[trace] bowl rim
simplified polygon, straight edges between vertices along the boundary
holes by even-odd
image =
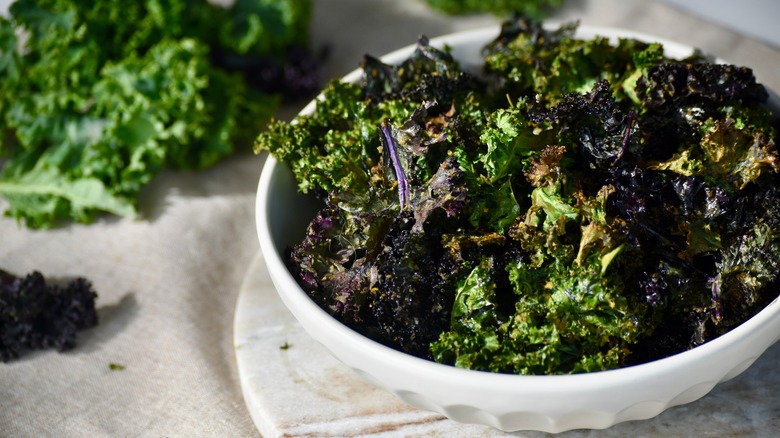
[[[256,222],[261,251],[270,272],[285,273],[272,279],[280,296],[297,318],[302,313],[315,317],[319,324],[323,324],[337,336],[348,341],[353,349],[363,351],[375,361],[383,361],[386,367],[403,366],[404,374],[417,373],[440,382],[458,382],[476,388],[489,387],[506,393],[525,392],[563,393],[588,392],[597,388],[601,391],[608,387],[621,387],[672,373],[686,363],[702,361],[734,346],[738,346],[756,336],[757,329],[773,321],[780,327],[780,295],[751,318],[715,339],[694,348],[663,358],[639,364],[608,370],[572,374],[530,375],[492,372],[461,368],[417,357],[392,348],[359,333],[340,322],[315,303],[299,286],[287,269],[269,227],[269,196],[272,185],[279,172],[291,172],[269,154],[261,170],[256,201]],[[694,52],[694,48],[677,42],[647,34],[618,28],[597,26],[579,26],[577,32],[578,37],[636,38],[644,41],[660,43],[675,56],[685,56]],[[498,35],[499,26],[490,26],[458,32],[430,39],[430,43],[436,47],[453,46],[480,41],[481,45]],[[411,44],[381,56],[381,61],[392,63],[405,59],[417,45]],[[359,80],[363,71],[359,68],[342,77],[342,81],[350,82]],[[319,95],[305,106],[298,114],[311,113],[321,96]],[[320,333],[309,333],[319,341]],[[545,26],[558,26],[556,22],[548,22]],[[779,332],[774,340],[767,348],[780,338]],[[305,326],[312,323],[298,320]],[[280,248],[289,243],[281,242]]]

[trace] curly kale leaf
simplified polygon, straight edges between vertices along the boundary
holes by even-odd
[[[620,39],[615,47],[607,37],[597,37],[587,40],[574,38],[576,24],[570,24],[548,30],[540,23],[521,17],[503,24],[500,36],[484,48],[485,58],[484,69],[487,74],[502,86],[502,91],[510,96],[529,96],[540,102],[550,105],[558,104],[563,95],[588,91],[598,80],[608,80],[614,93],[621,96],[631,96],[638,75],[651,62],[658,62],[661,58],[657,44],[644,43],[634,39]]]
[[[774,255],[780,248],[780,241],[772,230],[777,221],[777,208],[772,204],[777,195],[775,177],[763,176],[761,182],[767,186],[756,191],[756,186],[735,193],[704,178],[661,173],[651,169],[644,171],[635,168],[622,174],[617,180],[617,190],[610,200],[608,209],[624,219],[624,232],[631,247],[642,248],[634,275],[638,286],[636,290],[651,311],[653,320],[662,321],[657,330],[635,347],[633,363],[666,356],[706,342],[726,332],[754,314],[774,298],[773,289],[778,279]]]
[[[292,249],[290,260],[293,271],[300,283],[320,305],[346,324],[379,341],[421,357],[429,357],[428,346],[446,326],[451,308],[450,284],[460,267],[450,261],[442,243],[442,236],[437,233],[425,233],[415,230],[417,222],[410,210],[396,216],[348,213],[331,207],[324,210],[314,219],[303,242]]]
[[[757,83],[751,69],[727,64],[692,62],[665,62],[648,67],[645,74],[637,81],[636,90],[638,97],[642,99],[644,108],[653,109],[665,107],[670,108],[686,105],[708,103],[716,105],[741,103],[748,105],[766,102],[768,94],[762,85]]]
[[[619,367],[625,363],[631,347],[646,328],[638,325],[641,315],[641,308],[631,303],[622,293],[622,286],[616,278],[602,276],[599,261],[570,265],[553,263],[541,269],[532,267],[520,260],[508,264],[506,269],[517,298],[508,318],[499,318],[496,284],[490,271],[491,261],[487,259],[476,267],[458,289],[453,309],[451,330],[442,334],[431,346],[436,360],[461,367],[488,371],[527,374],[551,374],[594,371]]]
[[[298,188],[303,193],[349,193],[366,203],[372,192],[371,169],[379,163],[380,155],[376,141],[379,137],[378,125],[363,123],[366,118],[383,116],[382,110],[375,107],[369,107],[360,99],[361,89],[356,85],[333,81],[323,92],[323,97],[312,115],[298,117],[295,124],[280,120],[273,120],[265,131],[260,134],[255,143],[255,151],[267,150],[291,168],[298,182]],[[406,113],[404,107],[397,110]],[[396,111],[397,106],[389,110]]]
[[[720,217],[721,222],[732,221],[720,226],[722,243],[723,248],[715,262],[717,272],[711,279],[713,299],[711,312],[716,325],[706,336],[714,337],[739,324],[748,316],[764,307],[775,297],[766,292],[766,288],[777,288],[780,256],[780,236],[777,232],[780,228],[780,189],[777,184],[778,179],[774,177],[774,184],[764,186],[751,196],[742,196],[734,200],[729,213]]]
[[[607,171],[619,161],[632,145],[637,143],[638,130],[634,110],[624,111],[619,102],[614,98],[607,80],[599,80],[588,92],[567,94],[562,97],[561,102],[549,109],[536,109],[531,116],[533,120],[550,126],[554,131],[559,143],[573,145],[576,149],[577,160],[582,160],[583,167],[602,172]]]
[[[775,129],[770,123],[770,114],[765,110],[744,110],[728,108],[727,113],[718,118],[710,118],[701,123],[698,130],[702,133],[698,143],[686,148],[680,148],[670,159],[652,165],[653,169],[666,170],[688,176],[702,176],[716,180],[731,190],[741,190],[750,183],[761,178],[762,173],[777,173],[780,169],[780,160],[775,143]]]
[[[97,325],[98,319],[94,306],[97,295],[88,281],[83,278],[77,278],[62,286],[48,284],[40,272],[33,272],[23,277],[17,277],[0,269],[0,360],[6,362],[19,357],[30,350],[53,348],[63,352],[75,347],[77,332]]]
[[[587,186],[589,196],[595,195],[604,183],[600,178],[582,178],[582,171],[604,175],[629,149],[629,145],[634,144],[637,134],[633,114],[623,112],[613,98],[606,81],[598,81],[589,93],[565,95],[560,103],[548,109],[535,106],[528,108],[517,106],[506,109],[499,109],[487,116],[487,123],[482,130],[480,140],[486,147],[483,153],[476,155],[475,162],[480,165],[471,168],[473,184],[480,186],[475,199],[472,221],[490,226],[497,230],[505,230],[505,222],[500,219],[501,212],[509,208],[517,216],[526,196],[540,201],[551,198],[544,196],[550,185],[573,194],[572,184],[576,181]],[[495,187],[510,196],[494,196]],[[490,215],[497,215],[498,225],[491,225]],[[485,209],[482,204],[500,207]],[[554,209],[552,201],[546,204],[549,209]]]
[[[432,120],[422,114],[430,115],[424,106],[419,108],[397,129],[383,119],[376,140],[386,153],[381,155],[377,164],[360,175],[370,176],[366,183],[371,195],[351,196],[346,187],[343,193],[336,190],[327,197],[328,204],[311,223],[303,242],[293,247],[290,258],[291,268],[301,284],[321,306],[345,323],[376,339],[416,355],[427,357],[427,346],[445,326],[450,310],[451,296],[447,294],[449,278],[457,269],[449,260],[442,242],[442,234],[448,228],[437,225],[444,218],[451,218],[456,222],[463,208],[468,192],[462,172],[454,156],[447,157],[430,177],[424,162],[431,148],[422,147],[420,130],[443,121],[438,114]],[[404,190],[396,190],[403,183]]]
[[[637,80],[635,89],[637,102],[640,106],[639,122],[652,134],[643,138],[645,158],[649,161],[667,161],[679,159],[674,166],[691,174],[696,172],[695,167],[699,158],[696,151],[684,152],[683,148],[689,149],[702,141],[702,136],[712,129],[717,121],[726,118],[734,119],[738,129],[748,126],[743,132],[747,135],[759,131],[767,131],[774,118],[762,105],[767,99],[767,92],[756,80],[750,69],[736,66],[690,61],[686,62],[664,62],[648,67],[642,77]],[[688,163],[684,154],[689,154],[694,162]],[[746,146],[742,145],[737,150],[742,150]]]
[[[481,133],[480,140],[486,147],[485,151],[476,159],[482,168],[481,177],[489,183],[495,183],[511,176],[519,168],[523,168],[525,162],[528,158],[538,154],[551,139],[545,132],[540,133],[534,132],[534,125],[526,120],[525,112],[519,106],[507,109],[500,109],[488,116],[488,122]]]
[[[500,110],[492,114],[496,125],[486,124],[482,137],[491,155],[502,149],[512,161],[506,168],[518,174],[519,178],[510,178],[510,172],[493,173],[494,167],[485,167],[487,173],[524,187],[515,213],[513,225],[504,231],[520,248],[520,256],[503,262],[507,273],[498,273],[496,261],[484,259],[457,290],[450,331],[444,332],[431,348],[436,360],[470,368],[502,372],[535,373],[569,373],[613,368],[626,364],[633,345],[649,331],[650,325],[638,300],[625,292],[625,285],[613,265],[627,266],[630,251],[620,233],[622,220],[607,214],[608,198],[616,191],[613,185],[602,185],[590,195],[582,191],[584,180],[593,175],[589,165],[597,158],[614,165],[631,139],[629,122],[617,109],[604,81],[588,94],[566,96],[563,102],[548,111],[537,111],[528,116],[520,109]],[[484,177],[477,196],[473,198],[478,208],[480,196],[490,196],[491,178]],[[608,140],[615,144],[610,154],[601,154],[595,144],[603,148]],[[604,180],[595,179],[587,185],[605,184]],[[518,198],[517,193],[499,199]],[[556,145],[550,141],[560,141],[565,145]],[[518,207],[527,204],[525,213]],[[506,298],[507,293],[515,295],[514,299]]]
[[[331,205],[320,211],[310,224],[303,242],[292,248],[289,258],[293,271],[299,282],[321,306],[351,325],[367,324],[370,318],[364,305],[367,301],[371,282],[376,277],[375,260],[380,254],[381,248],[380,244],[391,224],[389,219],[371,213],[359,214],[349,213]]]
[[[278,120],[272,121],[267,132],[261,133],[255,141],[255,152],[267,150],[289,166],[295,174],[300,192],[327,196],[348,209],[361,209],[367,206],[383,208],[393,201],[387,194],[398,189],[397,182],[407,180],[422,185],[434,176],[446,154],[450,136],[459,136],[454,131],[458,126],[469,125],[460,120],[469,117],[477,103],[463,99],[481,86],[475,78],[461,71],[448,52],[429,46],[427,39],[422,38],[412,56],[400,66],[390,66],[368,56],[364,64],[365,81],[357,85],[334,80],[326,87],[312,114],[297,117],[294,123]],[[397,160],[398,170],[393,165],[393,155]]]
[[[500,321],[497,317],[496,285],[491,276],[492,259],[486,258],[483,262],[476,266],[457,288],[451,315],[451,331],[444,331],[436,341],[431,344],[431,351],[436,362],[451,363],[462,368],[479,369],[493,371],[504,371],[505,364],[497,363],[500,359],[502,346],[499,334]]]
[[[413,231],[423,234],[425,224],[429,221],[429,217],[436,212],[442,211],[447,217],[454,217],[460,214],[464,208],[468,193],[468,189],[464,182],[464,174],[458,166],[457,161],[453,156],[442,163],[437,173],[425,184],[421,188],[412,190],[411,199],[411,208],[414,213],[415,221]]]
[[[309,27],[312,11],[312,5],[310,1],[302,0],[286,1],[266,0],[236,0],[231,7],[223,10],[215,10],[229,15],[229,20],[219,21],[210,26],[218,27],[221,46],[231,49],[234,53],[243,54],[249,53],[259,56],[272,56],[283,59],[285,50],[295,46],[303,46],[308,44]]]
[[[450,260],[442,245],[441,235],[437,232],[419,233],[413,227],[415,222],[406,214],[395,221],[382,244],[382,255],[377,262],[378,272],[376,283],[372,284],[368,306],[375,318],[377,329],[373,334],[381,341],[419,357],[430,358],[430,343],[436,339],[439,333],[447,327],[452,306],[452,288],[461,268]]]
[[[480,81],[473,75],[462,70],[459,65],[446,48],[440,49],[431,46],[426,36],[419,39],[413,54],[397,66],[388,65],[369,55],[365,56],[362,65],[364,72],[364,86],[365,98],[374,101],[381,101],[387,99],[398,99],[417,102],[428,101],[435,101],[446,105],[451,102],[454,96],[466,90],[477,90],[481,85]]]
[[[277,108],[285,88],[276,80],[274,90],[257,85],[281,70],[290,47],[308,42],[309,0],[266,1],[262,0],[239,0],[230,8],[215,7],[204,0],[185,2],[178,0],[128,3],[114,0],[95,2],[18,0],[10,7],[10,17],[0,20],[0,38],[3,50],[0,72],[0,124],[4,133],[0,154],[4,160],[0,173],[0,191],[9,203],[6,214],[36,229],[50,227],[64,220],[90,222],[103,211],[124,216],[136,216],[139,191],[164,169],[201,169],[214,164],[238,147],[248,146]],[[243,56],[262,61],[260,66],[243,65],[237,58]],[[313,72],[300,71],[292,75],[306,82],[302,76],[313,78]],[[17,28],[25,31],[23,42],[16,34]]]

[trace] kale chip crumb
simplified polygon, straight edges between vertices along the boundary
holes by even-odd
[[[53,348],[61,352],[75,348],[77,331],[97,326],[98,319],[94,304],[97,295],[89,281],[80,277],[69,282],[63,286],[48,284],[41,272],[35,271],[23,277],[18,277],[0,269],[0,360],[7,362],[18,357],[31,350]]]

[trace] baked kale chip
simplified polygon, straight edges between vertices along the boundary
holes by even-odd
[[[277,122],[256,141],[257,150],[267,150],[292,169],[301,192],[316,194],[324,205],[300,243],[291,242],[289,269],[314,301],[344,323],[375,340],[414,355],[463,368],[519,374],[566,374],[611,369],[655,360],[701,345],[733,329],[777,298],[780,267],[780,160],[777,148],[778,119],[765,104],[769,95],[747,68],[713,64],[698,52],[684,59],[669,59],[661,45],[629,39],[577,39],[575,23],[552,30],[524,18],[504,24],[499,36],[483,48],[481,65],[460,66],[445,49],[435,49],[422,37],[411,57],[395,66],[367,56],[362,83],[334,82],[326,89],[313,114],[300,116],[293,123]]]
[[[23,277],[17,277],[0,269],[0,360],[6,362],[19,357],[27,351],[39,349],[53,349],[64,351],[75,348],[77,332],[97,325],[98,317],[95,308],[95,300],[97,296],[90,283],[85,278],[77,278],[62,286],[48,284],[40,272],[35,271]]]

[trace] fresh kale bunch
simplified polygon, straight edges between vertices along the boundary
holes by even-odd
[[[237,148],[247,147],[276,110],[282,95],[298,95],[318,89],[315,58],[307,51],[311,5],[309,0],[237,0],[229,9],[213,5],[206,0],[87,1],[75,0],[18,0],[10,7],[10,17],[0,19],[0,192],[9,204],[5,214],[36,228],[47,228],[64,219],[90,223],[99,211],[135,217],[139,192],[163,169],[201,169],[214,164]]]
[[[19,357],[27,351],[38,349],[55,349],[65,351],[73,348],[76,344],[77,332],[97,325],[98,319],[95,309],[95,300],[97,296],[89,282],[82,277],[68,282],[64,287],[48,284],[42,274],[36,271],[22,277],[17,277],[0,269],[0,361],[6,362]]]
[[[612,45],[607,39],[577,40],[573,23],[551,30],[523,18],[505,23],[499,36],[485,47],[482,72],[465,72],[446,50],[433,49],[423,37],[411,57],[396,67],[366,57],[362,83],[331,82],[312,115],[299,116],[294,123],[276,122],[256,142],[257,150],[267,150],[291,168],[302,192],[315,194],[325,204],[310,224],[304,239],[290,248],[289,267],[311,298],[344,323],[374,339],[414,355],[465,368],[523,374],[555,374],[605,370],[661,358],[707,342],[740,324],[777,297],[780,256],[780,190],[778,186],[777,119],[764,105],[768,95],[747,68],[714,64],[698,53],[685,60],[668,59],[660,45],[625,38]]]

